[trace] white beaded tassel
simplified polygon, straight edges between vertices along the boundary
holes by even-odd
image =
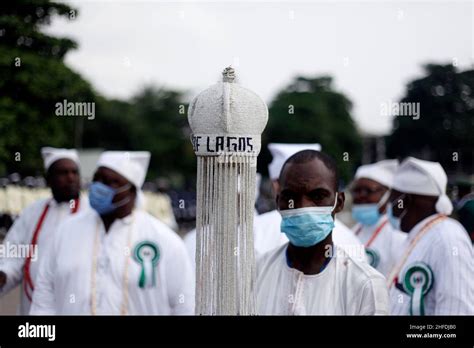
[[[252,163],[256,160],[248,156],[224,155],[218,157],[198,157],[197,212],[197,230],[196,275],[197,279],[196,294],[196,313],[206,315],[248,315],[255,314],[255,303],[253,299],[252,286],[255,276],[253,238],[254,195],[255,187],[255,167]]]
[[[193,132],[193,147],[197,157],[196,283],[196,315],[256,315],[256,306],[253,288],[255,280],[255,263],[253,239],[253,222],[255,199],[256,159],[261,147],[260,137],[268,119],[268,110],[264,102],[253,92],[233,83],[235,76],[233,68],[226,68],[223,73],[223,82],[212,86],[199,94],[192,102],[188,114],[188,119]]]

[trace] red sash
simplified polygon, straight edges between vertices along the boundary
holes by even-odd
[[[32,301],[32,293],[34,290],[34,285],[31,277],[30,270],[32,254],[33,250],[37,244],[38,236],[43,224],[50,206],[50,200],[45,206],[36,225],[33,235],[30,247],[28,251],[28,255],[25,262],[24,267],[24,276],[23,285],[25,293],[30,302]],[[74,199],[74,205],[71,209],[71,213],[73,214],[77,212],[79,207],[80,199]]]

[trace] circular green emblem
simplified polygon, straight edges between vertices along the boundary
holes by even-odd
[[[422,262],[415,262],[406,269],[403,279],[403,289],[411,296],[410,305],[410,315],[424,315],[424,300],[425,296],[432,288],[434,281],[434,276],[430,267],[426,264]]]
[[[155,286],[156,282],[155,277],[155,269],[158,263],[160,256],[160,251],[158,245],[153,242],[149,241],[144,241],[139,243],[135,246],[133,254],[134,256],[134,260],[140,264],[141,268],[140,277],[138,282],[139,288],[151,287]]]
[[[366,248],[366,254],[368,258],[369,263],[372,267],[376,268],[379,264],[380,262],[380,258],[379,253],[375,250],[370,248]]]

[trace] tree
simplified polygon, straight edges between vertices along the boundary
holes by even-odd
[[[94,102],[94,93],[90,85],[77,74],[65,65],[63,60],[66,53],[77,46],[71,39],[54,37],[44,34],[41,30],[50,23],[53,17],[60,16],[73,20],[78,13],[69,6],[47,0],[23,0],[13,2],[3,1],[0,6],[0,89],[0,174],[17,171],[24,175],[37,173],[41,167],[40,148],[44,145],[73,147],[80,144],[76,129],[83,121],[76,117],[56,117],[55,112],[55,105],[65,99],[72,102]]]
[[[393,131],[387,140],[387,152],[390,157],[400,157],[413,156],[440,162],[447,171],[452,173],[461,172],[472,174],[474,167],[473,155],[474,141],[474,70],[460,72],[452,65],[441,65],[429,64],[424,66],[425,76],[412,81],[408,84],[405,96],[401,99],[401,103],[419,103],[420,109],[420,119],[398,116],[393,119]]]
[[[191,132],[187,120],[187,106],[182,101],[182,93],[162,88],[155,88],[148,86],[132,100],[133,109],[134,137],[131,142],[135,148],[141,147],[151,152],[153,161],[150,168],[150,177],[166,176],[178,179],[182,185],[184,179],[188,179],[195,176],[196,161],[190,139]]]
[[[342,94],[333,90],[332,85],[332,78],[328,77],[311,78],[297,77],[290,84],[277,94],[276,98],[271,103],[269,109],[269,122],[263,134],[263,148],[259,163],[259,171],[265,173],[268,163],[272,160],[267,148],[268,143],[272,142],[295,143],[321,143],[323,151],[335,157],[342,176],[346,181],[350,179],[354,165],[358,163],[360,156],[361,141],[350,113],[352,105],[348,98]]]
[[[103,148],[109,150],[121,150],[126,149],[134,151],[146,150],[151,152],[151,160],[147,178],[153,179],[159,176],[172,178],[177,186],[181,186],[185,180],[195,177],[195,157],[190,140],[190,131],[187,121],[187,105],[182,103],[182,93],[175,91],[148,86],[128,101],[110,100],[98,97],[96,118],[92,121],[84,121],[84,147],[90,147]]]

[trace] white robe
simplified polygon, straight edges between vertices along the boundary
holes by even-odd
[[[387,218],[384,214],[377,223],[371,226],[356,224],[353,229],[354,233],[359,232],[356,236],[366,247],[366,252],[375,252],[378,256],[379,259],[378,264],[369,263],[374,267],[386,277],[387,277],[393,266],[395,255],[402,245],[406,238],[406,234],[400,231],[393,229],[389,222],[388,223]],[[384,225],[375,238],[368,248],[366,244],[372,237],[375,232],[384,222]]]
[[[363,315],[388,314],[389,304],[385,278],[377,271],[364,262],[359,261],[350,256],[341,248],[335,246],[333,256],[323,271],[314,275],[308,275],[288,266],[286,256],[287,244],[264,255],[259,261],[257,267],[257,309],[259,315]]]
[[[398,274],[399,283],[401,283],[407,268],[415,262],[423,262],[431,268],[434,278],[433,286],[425,297],[424,303],[425,315],[474,315],[474,257],[472,245],[464,228],[455,220],[448,218],[431,227],[418,242]],[[410,296],[394,286],[390,286],[391,313],[397,315],[410,315]],[[430,216],[418,223],[408,234],[407,238],[399,250],[396,263],[399,262],[409,244],[422,228],[434,216]]]
[[[139,315],[151,315],[194,314],[194,280],[188,255],[181,238],[168,227],[144,211],[135,210],[132,214],[122,219],[114,220],[107,233],[97,213],[92,210],[70,219],[59,227],[52,245],[53,249],[41,263],[37,284],[30,313],[38,315],[59,314],[87,315],[92,314],[92,272],[95,272],[96,286],[95,290],[96,306],[96,315],[114,315],[121,314],[122,304],[126,302],[126,314]],[[159,251],[158,263],[155,268],[150,268],[155,274],[156,282],[154,286],[143,288],[139,287],[139,281],[142,268],[139,262],[134,259],[135,248],[142,242],[148,242],[157,246]],[[100,238],[96,269],[92,270],[94,255],[97,220],[100,220],[99,234]],[[125,259],[128,263],[128,298],[125,302],[123,292]],[[131,230],[131,244],[127,241]]]
[[[259,215],[254,219],[254,232],[257,257],[259,257],[267,252],[276,248],[288,242],[288,239],[285,234],[281,232],[280,227],[282,219],[278,210],[275,210]],[[366,261],[365,250],[363,245],[349,228],[336,218],[335,221],[335,227],[332,233],[333,243],[343,248],[354,257],[359,260]]]
[[[38,236],[36,254],[31,260],[30,273],[33,285],[36,286],[39,265],[40,261],[44,255],[44,251],[49,243],[52,235],[57,226],[64,220],[72,215],[69,202],[57,203],[54,199],[49,198],[38,200],[23,210],[8,232],[3,242],[6,249],[12,246],[25,246],[31,244],[35,229],[47,203],[50,202],[50,206],[44,220]],[[5,294],[17,286],[21,285],[20,305],[17,313],[23,315],[28,315],[31,304],[25,293],[23,285],[23,269],[26,259],[25,257],[4,257],[0,259],[0,270],[7,274],[7,281],[4,287],[0,291],[0,296]],[[78,210],[76,214],[84,211],[90,209],[87,197],[81,196]]]

